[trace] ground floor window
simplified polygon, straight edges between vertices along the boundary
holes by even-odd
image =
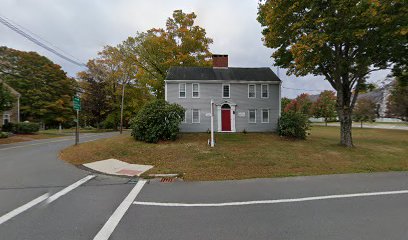
[[[269,123],[269,110],[267,109],[263,109],[262,112],[262,123]]]
[[[198,109],[193,109],[192,112],[192,123],[200,123],[200,110]]]
[[[8,114],[3,114],[3,119],[2,124],[4,125],[10,122],[10,115]]]
[[[256,111],[255,109],[251,109],[247,112],[249,112],[248,116],[249,114],[248,122],[251,123],[256,123]]]
[[[187,110],[185,110],[184,115],[182,121],[182,123],[187,123]]]

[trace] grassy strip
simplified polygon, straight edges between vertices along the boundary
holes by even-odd
[[[176,142],[164,142],[157,144],[149,144],[133,140],[129,135],[124,135],[83,144],[65,149],[61,154],[62,159],[74,164],[81,164],[111,158],[119,159],[130,163],[147,164],[156,166],[147,173],[181,173],[186,180],[217,180],[276,177],[306,175],[365,172],[392,171],[408,171],[408,131],[376,129],[354,129],[353,134],[356,147],[352,149],[347,149],[338,145],[339,137],[339,129],[335,127],[322,127],[314,126],[307,141],[296,141],[284,139],[274,134],[267,133],[231,134],[216,134],[217,145],[213,150],[207,146],[208,134],[182,134]]]
[[[75,128],[70,128],[72,129],[62,129],[61,131],[57,129],[54,129],[42,130],[39,132],[40,134],[53,135],[71,135],[75,134]],[[114,130],[110,129],[80,129],[80,133],[98,133],[111,132]]]

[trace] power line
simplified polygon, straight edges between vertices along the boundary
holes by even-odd
[[[69,56],[73,59],[79,62],[80,62],[80,60],[74,56],[60,48],[42,37],[33,32],[21,25],[20,25],[17,23],[8,18],[3,16],[3,18],[7,20],[10,23],[14,25],[19,27],[21,29],[27,32],[38,39],[39,39],[51,46],[55,49],[56,49],[65,54]]]
[[[54,54],[67,61],[78,66],[82,67],[86,67],[86,65],[63,54],[56,50],[52,47],[50,47],[43,43],[20,28],[14,24],[4,18],[5,17],[0,16],[0,23],[1,23],[12,30],[29,40],[39,46]],[[62,50],[59,51],[63,52]]]

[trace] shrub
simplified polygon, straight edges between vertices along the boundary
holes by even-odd
[[[25,122],[20,123],[14,124],[14,127],[13,132],[15,133],[19,133],[23,134],[32,133],[38,132],[40,128],[40,125],[37,123]]]
[[[175,140],[179,132],[179,127],[183,117],[184,117],[184,109],[180,105],[176,104],[170,104],[163,100],[155,100],[149,103],[148,103],[140,110],[135,118],[131,120],[132,136],[137,140],[153,143],[156,143],[161,140]]]
[[[279,125],[278,130],[279,135],[282,136],[290,137],[300,139],[306,139],[306,138],[308,134],[309,127],[309,123],[308,116],[299,112],[291,111],[287,111],[289,112],[283,112],[279,121]]]
[[[4,132],[13,132],[14,126],[14,124],[10,122],[7,123],[3,125],[1,130]]]
[[[0,130],[0,139],[3,138],[8,138],[8,136],[9,136],[7,132],[1,132]]]
[[[117,129],[120,120],[118,114],[114,113],[112,113],[107,116],[107,117],[102,123],[102,127],[105,129]]]

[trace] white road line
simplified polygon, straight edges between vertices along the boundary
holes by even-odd
[[[94,238],[94,240],[108,240],[111,235],[118,224],[139,193],[143,187],[146,182],[146,180],[139,180],[138,182],[128,195],[115,211]]]
[[[408,190],[402,190],[400,191],[377,192],[363,193],[348,194],[338,195],[334,195],[320,196],[300,198],[289,199],[267,200],[252,201],[238,202],[214,203],[199,203],[195,204],[179,203],[169,203],[151,202],[147,202],[135,201],[134,204],[139,205],[151,206],[174,207],[213,207],[236,206],[246,205],[269,204],[286,203],[299,202],[312,201],[332,199],[352,198],[363,197],[389,195],[408,194]]]
[[[35,199],[19,207],[0,217],[0,225],[4,223],[14,217],[21,213],[38,204],[43,201],[49,197],[49,195],[50,194],[46,193]]]
[[[5,150],[20,148],[29,146],[44,145],[42,144],[54,143],[67,141],[71,141],[75,139],[76,138],[71,137],[68,139],[65,138],[63,139],[53,141],[43,142],[30,144],[26,144],[12,147],[4,148],[0,148],[0,151]],[[93,134],[95,135],[89,135],[83,136],[80,138],[85,138],[97,136],[100,134]]]
[[[95,177],[97,177],[94,175],[89,175],[74,183],[58,192],[53,195],[47,199],[46,203],[48,204],[56,200],[62,196],[73,190],[81,185],[94,178]]]

